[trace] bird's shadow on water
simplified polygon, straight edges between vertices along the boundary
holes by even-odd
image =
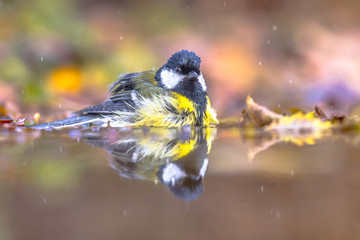
[[[167,186],[176,197],[187,201],[197,199],[203,192],[203,187],[202,182],[206,172],[208,163],[208,154],[211,148],[212,142],[215,137],[216,129],[210,128],[147,128],[145,129],[134,129],[125,134],[117,131],[99,132],[86,132],[75,130],[69,132],[69,136],[77,139],[85,143],[104,149],[108,152],[109,165],[118,172],[121,177],[132,179],[139,179],[157,182],[160,182]]]

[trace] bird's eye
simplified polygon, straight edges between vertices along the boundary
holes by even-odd
[[[177,72],[175,73],[181,73],[181,68],[179,67],[177,67],[175,71]]]

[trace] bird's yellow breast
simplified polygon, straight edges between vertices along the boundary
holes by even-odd
[[[174,99],[172,102],[174,106],[177,106],[177,110],[178,108],[179,112],[183,112],[186,111],[190,113],[194,113],[196,112],[196,108],[194,102],[191,101],[186,97],[182,95],[177,93],[173,93],[174,97]]]
[[[215,111],[211,106],[210,100],[207,96],[207,105],[204,116],[203,123],[204,126],[208,126],[215,125],[219,123],[217,119],[217,115]]]
[[[132,126],[137,127],[144,126],[167,127],[177,127],[187,125],[196,125],[200,116],[202,119],[203,126],[209,126],[217,124],[218,122],[215,111],[211,107],[209,98],[207,98],[207,106],[203,115],[197,112],[196,104],[186,97],[173,91],[170,95],[157,95],[147,98],[139,97],[135,111],[131,113],[127,112],[117,112],[116,126]]]
[[[180,94],[176,93],[174,93],[175,98],[175,102],[174,104],[178,106],[179,112],[180,114],[185,115],[189,115],[187,120],[188,124],[181,124],[184,125],[195,125],[197,121],[197,118],[201,116],[201,114],[197,112],[197,109],[195,103],[188,98]],[[211,107],[210,99],[207,97],[207,106],[204,114],[203,115],[203,126],[205,126],[214,125],[218,123],[215,110]]]

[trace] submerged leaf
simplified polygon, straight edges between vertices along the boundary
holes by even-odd
[[[327,120],[323,120],[315,115],[315,112],[310,112],[305,114],[300,112],[290,116],[283,116],[275,121],[271,124],[267,126],[266,127],[267,130],[285,130],[295,132],[308,131],[312,131],[314,132],[327,129],[330,129],[332,126],[331,122]]]
[[[244,120],[243,122],[245,126],[262,127],[270,124],[274,121],[278,120],[282,118],[282,115],[276,113],[254,102],[254,100],[249,96],[248,95],[246,102],[247,109],[245,111],[244,116]]]
[[[280,115],[254,102],[252,98],[248,96],[247,103],[247,108],[244,114],[244,121],[248,121],[245,125],[248,129],[261,127],[262,131],[260,134],[263,135],[265,131],[268,133],[267,138],[262,141],[258,141],[257,144],[248,146],[249,150],[248,155],[249,160],[253,159],[258,152],[262,151],[279,142],[289,142],[299,146],[316,144],[314,141],[328,135],[333,127],[332,122],[319,116],[320,115],[324,116],[326,115],[313,112],[305,113],[302,111],[296,111],[296,113],[289,116]],[[316,111],[320,113],[320,108]]]
[[[292,115],[288,116],[281,115],[274,112],[265,107],[255,103],[253,99],[249,95],[246,102],[247,104],[247,108],[244,114],[244,121],[248,121],[247,126],[251,123],[253,127],[262,127],[266,130],[273,130],[282,131],[284,130],[297,132],[304,131],[314,131],[331,128],[331,122],[316,115],[315,112],[304,113],[301,111],[296,111],[296,113]],[[318,108],[319,113],[321,108]],[[326,114],[321,114],[324,116]]]

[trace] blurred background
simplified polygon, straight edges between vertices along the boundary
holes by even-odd
[[[310,112],[316,103],[327,113],[348,113],[360,100],[360,14],[360,1],[352,0],[335,1],[331,0],[299,1],[275,0],[210,1],[202,0],[142,0],[138,1],[94,0],[0,0],[0,116],[8,114],[15,118],[40,113],[42,122],[59,118],[88,105],[102,102],[106,97],[107,86],[115,80],[119,74],[159,67],[176,51],[183,49],[194,50],[202,59],[202,69],[208,85],[208,92],[220,118],[240,115],[248,93],[257,102],[281,113],[297,107]],[[290,139],[281,140],[266,136],[247,139],[241,129],[218,129],[217,138],[209,156],[209,164],[204,181],[204,192],[197,200],[186,202],[175,197],[165,184],[120,177],[111,166],[106,150],[88,144],[73,132],[42,133],[38,131],[5,131],[0,133],[0,239],[223,239],[358,239],[360,235],[360,161],[359,135],[343,136],[335,135],[326,139],[292,144]],[[107,130],[110,134],[120,134],[119,139],[133,132]]]
[[[226,1],[186,0],[121,1],[109,0],[64,0],[58,1],[36,0],[27,1],[15,0],[1,0],[0,5],[0,102],[12,110],[13,115],[30,115],[40,111],[43,121],[62,116],[87,105],[102,102],[106,96],[107,86],[121,73],[145,70],[161,66],[173,52],[183,49],[194,50],[202,59],[202,70],[207,80],[210,97],[220,117],[237,116],[241,113],[247,93],[252,95],[256,101],[274,110],[285,111],[291,108],[301,108],[307,111],[313,109],[314,104],[322,105],[327,112],[346,113],[359,101],[360,81],[360,31],[358,27],[360,2],[353,0],[338,1],[330,0],[307,1],[261,0]]]

